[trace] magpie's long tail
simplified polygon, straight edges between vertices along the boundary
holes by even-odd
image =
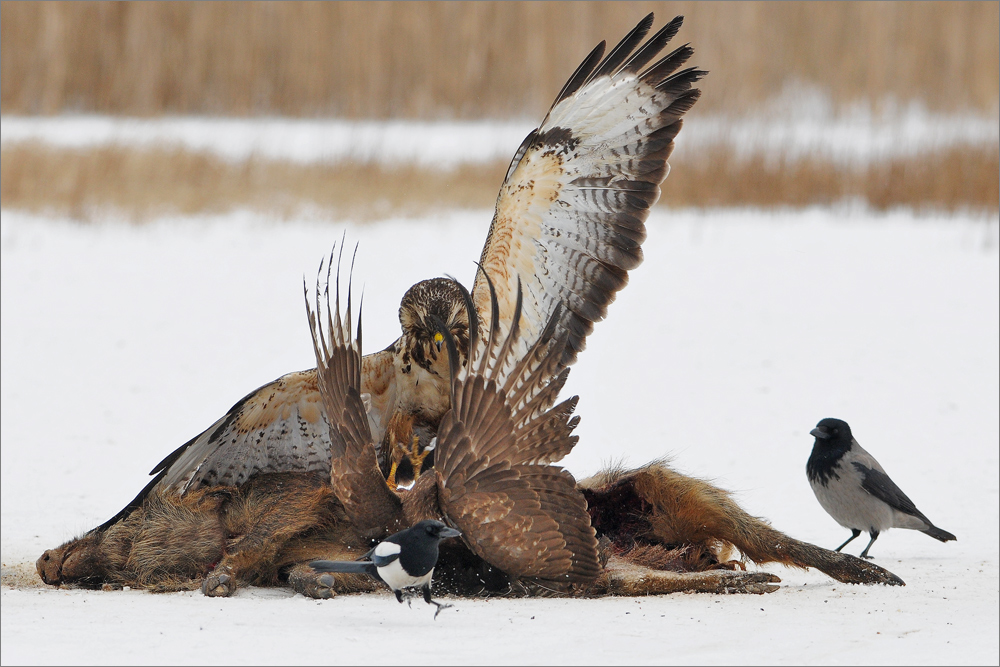
[[[373,562],[369,561],[340,561],[318,560],[309,563],[310,567],[319,572],[350,573],[362,573],[377,577],[377,569]]]
[[[953,541],[957,540],[956,536],[949,532],[932,525],[931,525],[927,529],[920,531],[942,542]]]

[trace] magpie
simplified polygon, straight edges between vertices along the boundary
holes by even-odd
[[[878,461],[859,445],[846,422],[831,417],[820,421],[810,434],[815,437],[815,443],[806,466],[808,480],[821,506],[841,525],[851,530],[853,535],[835,550],[839,552],[864,530],[870,534],[870,542],[859,556],[870,559],[868,552],[880,534],[891,527],[918,530],[942,542],[958,539],[954,535],[933,525],[886,473]]]
[[[364,573],[381,580],[391,588],[398,601],[402,604],[404,589],[420,588],[426,603],[436,605],[435,620],[440,610],[453,606],[439,603],[431,599],[431,581],[434,567],[438,559],[438,546],[440,541],[447,538],[460,536],[461,532],[435,520],[423,520],[411,527],[389,536],[357,561],[335,561],[319,560],[310,562],[310,567],[319,572]]]

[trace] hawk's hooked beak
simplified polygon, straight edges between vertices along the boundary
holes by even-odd
[[[809,432],[810,434],[819,439],[828,439],[832,436],[823,428],[818,427]]]
[[[436,347],[438,352],[440,352],[444,343],[444,337],[441,332],[436,332],[433,337],[433,341]]]

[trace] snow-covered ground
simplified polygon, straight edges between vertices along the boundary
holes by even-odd
[[[794,536],[832,548],[847,535],[817,504],[803,474],[813,439],[807,433],[823,416],[843,417],[920,509],[959,540],[945,545],[913,531],[884,533],[872,550],[877,562],[905,579],[905,588],[847,586],[816,573],[766,566],[784,580],[779,591],[767,596],[682,595],[591,600],[458,600],[434,622],[433,609],[416,602],[411,610],[386,595],[346,596],[322,603],[282,590],[248,589],[229,599],[208,599],[196,593],[95,592],[24,587],[2,589],[2,663],[522,663],[997,663],[1000,573],[998,465],[1000,405],[1000,226],[996,220],[838,209],[777,212],[658,210],[650,219],[645,261],[589,341],[566,389],[580,394],[580,444],[565,463],[579,477],[620,456],[635,465],[669,453],[678,468],[732,489],[744,506]],[[246,392],[286,372],[314,364],[300,290],[335,240],[361,241],[355,276],[365,284],[365,348],[378,350],[397,336],[396,310],[403,291],[421,278],[450,273],[469,283],[491,215],[488,210],[358,225],[314,220],[279,224],[250,213],[131,226],[111,223],[86,225],[2,211],[2,400],[0,404],[2,557],[5,580],[30,571],[41,552],[103,521],[129,501],[161,457],[213,422]],[[858,554],[866,539],[847,548]]]
[[[144,119],[101,116],[22,117],[5,115],[0,126],[3,146],[31,140],[58,147],[81,148],[115,145],[127,147],[177,147],[211,154],[236,163],[252,156],[300,163],[354,161],[389,163],[411,163],[436,168],[457,168],[463,164],[509,159],[526,134],[541,120],[452,122],[315,120],[280,118],[261,119],[174,117]],[[996,114],[941,115],[916,104],[901,107],[888,105],[877,111],[863,105],[838,113],[823,95],[808,90],[787,94],[754,114],[738,117],[693,111],[697,121],[686,124],[675,154],[678,161],[716,146],[726,148],[745,158],[764,154],[776,159],[821,158],[840,164],[864,164],[875,160],[919,155],[953,147],[995,145],[1000,141],[1000,127]]]

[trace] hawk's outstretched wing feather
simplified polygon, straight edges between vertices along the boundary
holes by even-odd
[[[558,461],[573,445],[572,402],[563,403],[558,412],[547,413],[565,379],[558,374],[583,348],[585,339],[642,258],[641,245],[645,237],[644,221],[667,172],[667,160],[683,115],[699,96],[692,86],[704,73],[693,69],[676,72],[692,53],[686,45],[640,72],[656,57],[681,26],[678,17],[637,49],[653,21],[650,14],[603,61],[604,44],[595,49],[567,82],[540,128],[529,135],[515,155],[500,193],[481,263],[496,285],[497,315],[493,315],[485,272],[476,277],[474,303],[491,343],[510,330],[519,291],[517,276],[524,280],[519,335],[506,339],[512,349],[489,347],[483,372],[493,383],[467,383],[463,410],[502,397],[509,403],[510,417],[500,413],[473,436],[508,453],[510,465]],[[330,470],[332,434],[315,369],[285,375],[244,397],[219,421],[165,458],[150,474],[157,475],[129,505],[105,526],[130,513],[153,489],[170,487],[182,492],[208,484],[240,484],[257,472]],[[392,348],[361,359],[360,391],[370,395],[368,425],[373,443],[380,443],[397,400]],[[364,441],[359,397],[344,396],[337,409],[347,437]],[[330,359],[338,373],[348,373],[361,352],[348,345]],[[366,470],[370,452],[365,448],[354,461]],[[559,357],[544,353],[556,341],[562,341]],[[508,419],[514,419],[514,448],[509,445]]]
[[[330,443],[327,424],[316,382],[316,370],[290,373],[253,391],[235,404],[224,416],[203,432],[175,450],[156,465],[150,473],[154,478],[133,500],[114,517],[100,526],[99,531],[109,527],[141,505],[146,496],[155,489],[175,491],[182,494],[190,490],[217,485],[238,486],[257,473],[328,471],[330,467]]]
[[[160,463],[150,474],[165,470],[162,486],[184,492],[192,488],[219,485],[238,486],[254,474],[264,472],[328,470],[330,458],[328,430],[317,387],[315,371],[302,371],[286,375],[256,390],[239,401],[222,419]]]
[[[683,19],[677,17],[636,50],[652,24],[651,13],[602,60],[603,44],[593,51],[565,85],[540,127],[528,136],[515,156],[499,194],[495,213],[479,263],[496,284],[502,326],[508,328],[514,307],[517,275],[523,280],[524,299],[520,353],[526,351],[559,305],[564,308],[556,326],[556,335],[566,333],[569,341],[560,365],[573,363],[585,340],[629,278],[627,272],[641,263],[646,219],[668,171],[667,161],[684,115],[701,93],[691,86],[706,73],[695,69],[677,70],[694,52],[686,44],[642,71],[676,33]],[[489,293],[482,273],[478,275],[472,292],[480,318],[489,317]]]
[[[220,419],[207,429],[179,447],[157,464],[150,473],[154,478],[124,509],[100,528],[112,525],[135,509],[153,489],[170,490],[183,494],[190,490],[213,485],[240,485],[257,473],[329,471],[331,459],[329,429],[318,386],[316,369],[287,374],[255,390],[240,400]],[[395,398],[394,373],[391,348],[363,357],[362,362],[362,390],[370,396],[369,427],[380,438],[386,428]]]
[[[334,304],[330,303],[328,290],[325,299],[321,299],[318,280],[315,298],[315,310],[310,306],[308,289],[304,286],[309,323],[317,364],[318,387],[328,419],[331,460],[331,484],[353,525],[362,534],[377,540],[402,528],[402,507],[398,497],[387,486],[381,472],[361,392],[362,368],[360,311],[356,338],[351,333],[351,299],[349,285],[346,317],[341,319],[339,293],[339,260]],[[330,288],[328,274],[326,290]]]
[[[548,367],[547,360],[562,356],[566,337],[538,339],[524,356],[539,359],[538,364],[512,363],[510,358],[516,353],[519,334],[516,324],[503,342],[486,340],[477,345],[478,333],[470,330],[470,356],[465,366],[451,365],[452,408],[441,421],[434,463],[440,506],[449,521],[463,532],[463,539],[471,550],[492,565],[515,577],[538,580],[557,590],[591,582],[600,572],[595,534],[582,495],[576,490],[574,476],[559,467],[539,464],[560,459],[571,450],[577,439],[570,434],[577,420],[570,420],[575,398],[532,420],[524,420],[524,413],[534,414],[538,400],[548,400],[547,394],[535,390],[524,403],[511,403],[505,387],[536,385],[529,376]],[[490,318],[498,318],[495,299]],[[514,368],[500,383],[495,378]],[[448,336],[449,354],[455,344]],[[472,298],[462,289],[467,302]],[[516,307],[513,316],[521,315]]]

